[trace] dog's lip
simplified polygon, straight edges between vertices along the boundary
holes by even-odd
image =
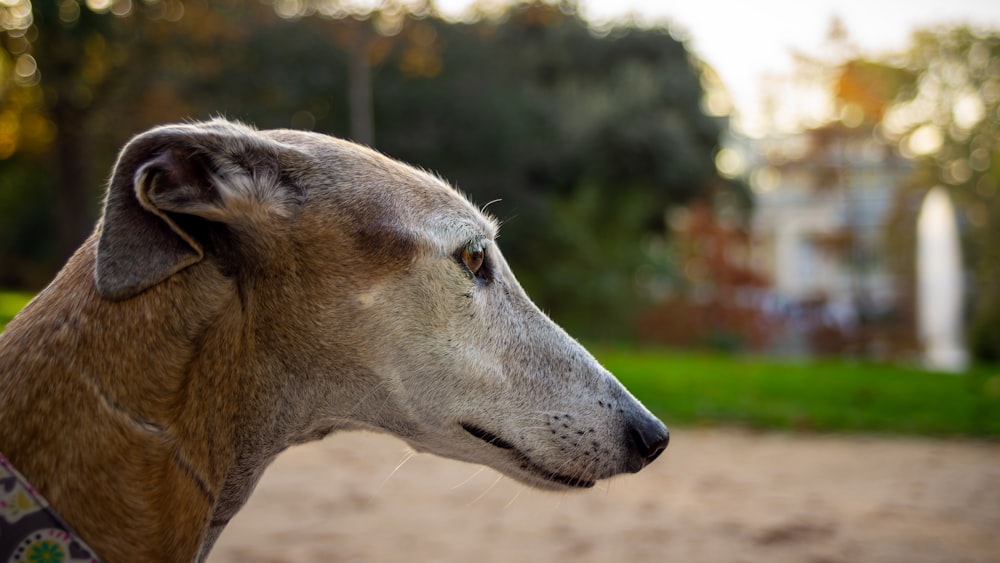
[[[552,472],[534,463],[531,459],[512,444],[493,433],[472,424],[461,422],[460,426],[469,434],[488,444],[498,448],[510,451],[518,463],[519,468],[531,474],[542,478],[547,481],[556,483],[573,488],[590,488],[596,485],[596,481]]]

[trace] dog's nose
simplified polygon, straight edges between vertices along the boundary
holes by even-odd
[[[669,432],[666,426],[656,418],[643,413],[629,421],[627,429],[627,436],[631,442],[632,452],[629,462],[629,472],[636,472],[652,462],[665,450],[669,442]]]

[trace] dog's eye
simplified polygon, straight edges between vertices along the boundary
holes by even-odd
[[[483,266],[485,259],[485,249],[480,241],[473,241],[466,245],[461,252],[461,259],[463,263],[473,275],[478,275]]]

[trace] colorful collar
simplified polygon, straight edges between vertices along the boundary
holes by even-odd
[[[4,456],[0,453],[0,562],[13,563],[50,563],[99,562],[92,549],[83,542]]]

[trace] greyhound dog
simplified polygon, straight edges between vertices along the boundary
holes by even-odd
[[[236,122],[215,121],[158,127],[131,140],[118,156],[97,228],[53,280],[0,334],[0,452],[99,557],[109,561],[203,561],[223,528],[247,500],[265,468],[283,449],[343,430],[366,430],[394,434],[416,450],[489,466],[530,486],[554,490],[581,489],[619,473],[639,471],[665,450],[669,431],[587,352],[539,310],[520,287],[496,245],[497,225],[441,179],[358,145],[319,134],[288,130],[259,131]]]

